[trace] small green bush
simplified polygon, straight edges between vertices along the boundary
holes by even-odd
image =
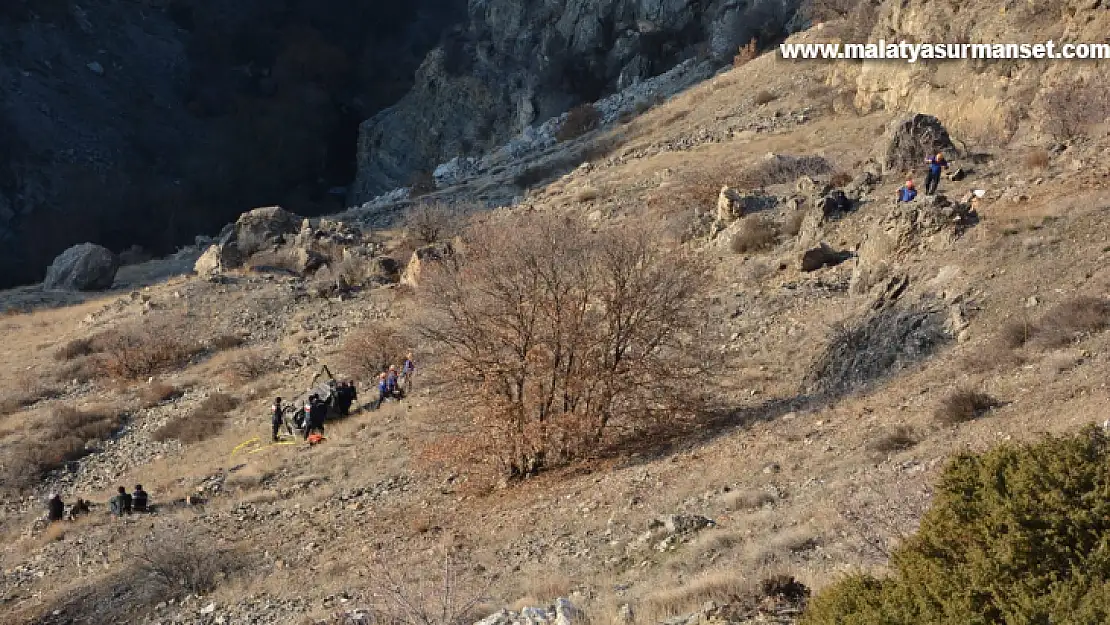
[[[873,625],[1051,623],[1055,625],[1110,622],[1110,441],[1102,429],[1091,426],[1069,437],[1051,437],[1039,444],[1003,446],[985,454],[960,454],[948,465],[941,477],[931,509],[924,516],[919,531],[892,555],[892,576],[883,580],[867,575],[853,575],[826,589],[810,602],[802,625]]]

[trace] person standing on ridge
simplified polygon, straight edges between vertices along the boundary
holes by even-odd
[[[942,169],[947,169],[949,165],[942,152],[926,160],[929,167],[929,171],[926,180],[926,195],[935,195],[939,182]]]

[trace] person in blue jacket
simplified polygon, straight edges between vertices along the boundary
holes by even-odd
[[[926,180],[926,195],[932,195],[936,193],[939,182],[942,169],[946,169],[950,166],[942,153],[937,153],[935,156],[925,160],[929,167],[929,171]]]
[[[898,202],[911,202],[916,198],[917,192],[913,180],[911,179],[906,181],[905,185],[900,188],[898,192]]]

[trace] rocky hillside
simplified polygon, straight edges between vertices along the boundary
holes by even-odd
[[[767,43],[783,36],[800,3],[796,0],[645,2],[641,0],[566,0],[555,2],[500,0],[470,0],[468,23],[451,32],[443,45],[430,54],[419,69],[413,89],[395,105],[363,123],[359,133],[358,170],[352,193],[353,203],[362,203],[390,189],[408,184],[415,173],[430,173],[437,165],[457,157],[480,156],[529,127],[561,114],[576,104],[590,102],[666,70],[681,61],[697,57],[730,63],[740,46],[755,37]]]

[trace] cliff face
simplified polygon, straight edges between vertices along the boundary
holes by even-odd
[[[632,82],[661,73],[681,60],[701,55],[728,62],[740,46],[756,36],[766,39],[784,31],[799,2],[792,0],[470,0],[467,25],[454,29],[420,66],[413,89],[396,104],[362,123],[359,136],[357,177],[351,196],[356,203],[408,182],[414,174],[428,171],[456,156],[472,155],[497,146],[532,123],[560,114],[579,102],[588,102]]]
[[[358,123],[408,92],[416,68],[447,26],[466,21],[466,0],[235,0],[156,0],[140,3],[117,0],[5,0],[0,3],[0,288],[39,279],[55,254],[73,244],[91,240],[119,251],[135,243],[159,254],[191,240],[195,234],[214,232],[248,207],[280,203],[308,215],[341,207],[343,198],[327,191],[353,179]]]
[[[887,110],[923,112],[938,116],[967,149],[1003,145],[1014,139],[1035,142],[1044,138],[1046,124],[1061,114],[1050,99],[1053,88],[1082,80],[1091,85],[1105,85],[1110,72],[1105,61],[983,60],[958,61],[906,63],[880,61],[838,65],[833,73],[833,85],[852,94],[854,107],[860,111]],[[982,0],[973,3],[949,4],[918,0],[879,3],[870,15],[843,25],[842,32],[826,32],[823,39],[843,35],[845,40],[862,41],[970,42],[979,43],[1104,42],[1110,25],[1110,4],[1103,0],[1066,0],[1054,3],[1033,2],[1014,3],[1003,0]]]
[[[162,254],[202,233],[212,233],[249,207],[277,204],[307,215],[339,210],[346,199],[362,200],[399,185],[453,157],[478,154],[505,141],[525,127],[696,56],[729,60],[743,41],[779,34],[799,0],[237,0],[80,0],[6,0],[0,3],[0,288],[38,280],[54,256],[74,244],[89,241],[120,251],[134,244]]]

